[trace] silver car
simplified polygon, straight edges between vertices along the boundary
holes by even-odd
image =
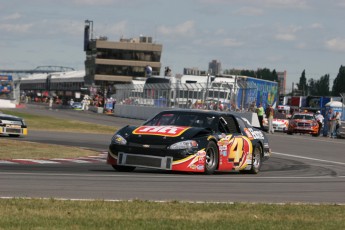
[[[4,135],[3,134],[15,137],[23,136],[27,135],[28,131],[27,126],[24,120],[25,119],[23,119],[19,117],[6,114],[4,114],[0,112],[0,135]]]

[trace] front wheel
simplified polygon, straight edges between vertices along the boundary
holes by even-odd
[[[116,171],[123,172],[130,172],[134,171],[136,167],[128,166],[116,165],[112,165],[112,166]]]
[[[216,144],[213,142],[209,142],[207,147],[206,150],[205,170],[205,172],[204,173],[209,175],[215,173],[213,172],[217,169],[219,156],[218,152],[218,148]]]
[[[252,155],[252,166],[249,172],[252,174],[256,174],[259,173],[262,163],[262,149],[260,145],[258,144],[256,145],[255,146]]]

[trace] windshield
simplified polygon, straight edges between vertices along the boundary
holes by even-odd
[[[314,120],[314,117],[312,115],[304,114],[296,114],[294,115],[293,115],[292,119],[299,119],[310,120]]]
[[[207,114],[203,114],[183,113],[164,113],[158,115],[151,120],[145,123],[145,125],[156,126],[172,125],[177,126],[199,127],[208,128],[212,128],[213,125],[214,127],[215,121],[215,117]]]

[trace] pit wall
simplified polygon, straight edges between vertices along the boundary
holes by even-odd
[[[146,120],[151,118],[158,113],[162,111],[170,110],[174,110],[174,108],[162,107],[151,107],[132,105],[123,105],[117,104],[115,107],[114,115],[119,117],[123,117],[137,119]],[[231,112],[231,113],[247,119],[254,127],[260,127],[259,121],[256,113],[250,112]]]
[[[0,108],[16,108],[16,105],[14,100],[10,100],[0,99]]]

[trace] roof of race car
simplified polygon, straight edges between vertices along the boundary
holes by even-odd
[[[159,113],[167,113],[171,112],[176,113],[196,113],[207,114],[211,115],[220,116],[226,114],[231,114],[238,117],[237,115],[233,114],[230,112],[219,111],[209,110],[192,109],[176,109],[172,110],[165,110]]]
[[[172,110],[165,110],[160,112],[155,115],[156,117],[158,114],[167,113],[179,113],[183,114],[183,113],[187,114],[189,113],[198,114],[209,115],[213,116],[218,117],[225,115],[231,115],[244,121],[247,125],[248,126],[252,126],[252,125],[248,119],[237,114],[235,114],[230,111],[221,111],[209,110],[191,109],[176,109]]]
[[[22,120],[22,118],[15,116],[2,113],[0,113],[0,119],[5,120],[7,119],[12,120]]]
[[[296,112],[292,115],[309,115],[313,116],[315,114],[311,112]]]

